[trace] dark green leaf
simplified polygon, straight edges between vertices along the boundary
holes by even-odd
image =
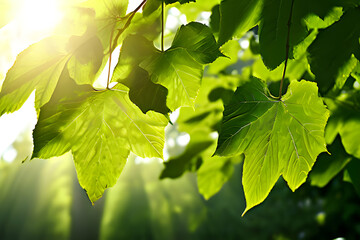
[[[351,9],[344,14],[339,21],[330,26],[330,27],[320,31],[315,41],[310,46],[308,50],[309,52],[309,62],[311,67],[311,71],[315,74],[317,83],[318,83],[320,91],[326,92],[336,84],[336,88],[341,88],[352,71],[358,62],[353,55],[354,51],[359,48],[360,26],[353,22],[360,22],[360,9]]]
[[[272,0],[265,0],[260,27],[259,37],[260,39],[260,52],[265,65],[270,69],[274,69],[284,61],[286,57],[286,49],[288,46],[289,52],[289,57],[293,58],[294,47],[304,40],[308,33],[307,27],[306,23],[310,21],[308,18],[313,16],[318,17],[325,17],[336,6],[336,2],[327,0],[315,1],[310,0],[300,1],[293,1],[293,7],[291,12],[292,1]],[[336,15],[329,20],[335,21],[340,16]],[[288,31],[289,33],[289,44],[287,47]],[[289,20],[291,14],[291,20]]]
[[[130,100],[134,103],[145,113],[150,110],[153,110],[160,113],[166,114],[170,111],[166,104],[166,99],[168,92],[166,88],[158,84],[154,84],[150,79],[149,73],[139,67],[134,68],[130,75],[124,80],[120,82],[130,89],[129,94]]]
[[[359,196],[360,196],[360,177],[359,173],[360,169],[360,159],[354,159],[347,165],[346,169],[347,177],[348,177],[347,181],[351,182]]]
[[[359,92],[355,92],[351,94],[345,94],[334,100],[326,98],[325,101],[331,111],[331,115],[328,123],[326,129],[326,135],[325,135],[327,143],[332,143],[336,136],[340,133],[341,140],[345,149],[347,153],[356,157],[360,159],[360,150],[357,141],[360,137],[360,96]]]
[[[195,0],[164,0],[166,4],[170,4],[178,2],[181,4],[190,3],[191,2],[195,2]]]
[[[196,171],[200,167],[201,163],[201,158],[198,153],[203,151],[210,147],[214,142],[212,139],[206,139],[203,134],[197,136],[193,135],[189,143],[186,148],[184,153],[179,156],[170,159],[164,163],[165,167],[160,176],[160,179],[165,178],[177,178],[181,176],[186,171]]]
[[[311,181],[311,185],[320,187],[324,187],[331,180],[351,161],[352,157],[348,155],[345,151],[339,137],[327,148],[330,153],[321,153],[318,158],[309,176]]]
[[[233,37],[236,33],[240,36],[244,33],[249,30],[256,25],[259,21],[261,17],[261,13],[263,5],[264,0],[223,0],[220,5],[220,30],[218,44],[222,45]]]

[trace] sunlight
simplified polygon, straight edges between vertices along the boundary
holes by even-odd
[[[21,7],[18,13],[17,17],[23,29],[27,31],[48,31],[52,29],[62,18],[62,14],[58,6],[58,0],[25,0],[21,5]]]

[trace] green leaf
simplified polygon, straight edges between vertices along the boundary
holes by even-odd
[[[284,63],[283,63],[273,70],[272,71],[267,68],[264,64],[261,58],[258,58],[254,63],[252,66],[253,74],[253,76],[264,80],[268,82],[273,81],[280,81],[282,78],[282,76],[284,68]],[[301,78],[307,69],[308,67],[307,59],[306,58],[304,54],[300,59],[292,59],[288,60],[287,66],[286,73],[285,77],[291,80],[296,80]]]
[[[72,91],[77,91],[66,98],[54,99],[41,109],[39,119],[33,133],[34,141],[34,149],[32,158],[48,158],[61,155],[70,150],[72,151],[80,184],[87,191],[89,198],[93,202],[100,198],[106,188],[114,185],[121,172],[130,151],[141,157],[162,157],[162,151],[164,143],[164,129],[168,121],[163,115],[152,112],[144,114],[129,100],[127,88],[119,84],[114,89],[99,92],[91,91],[86,92],[72,83],[66,87],[71,87]],[[64,88],[65,84],[58,88]]]
[[[67,61],[70,57],[64,43],[66,43],[66,39],[51,37],[32,45],[17,56],[16,62],[8,72],[4,81],[0,94],[0,115],[18,110],[23,104],[34,90],[36,89],[35,102],[35,106],[39,108],[49,101]]]
[[[175,36],[172,46],[164,52],[159,51],[153,46],[152,42],[143,37],[137,35],[131,36],[124,40],[124,44],[120,54],[119,61],[114,71],[112,81],[122,82],[137,66],[147,71],[153,83],[162,85],[168,89],[167,105],[172,111],[181,106],[193,106],[200,85],[203,72],[203,68],[202,64],[212,62],[221,54],[216,45],[215,39],[207,26],[199,23],[191,23],[181,27]]]
[[[220,5],[218,4],[219,5],[215,5],[211,10],[210,22],[209,23],[211,28],[214,33],[218,33],[220,29]]]
[[[351,94],[347,94],[341,95],[336,99],[333,100],[325,97],[325,101],[331,111],[331,115],[327,126],[325,135],[327,143],[331,143],[339,133],[344,147],[347,153],[356,157],[356,158],[360,158],[360,150],[358,146],[357,141],[360,137],[360,96],[359,92],[356,91]]]
[[[333,144],[328,147],[330,154],[326,153],[321,153],[318,158],[311,172],[310,173],[309,177],[311,181],[311,185],[321,187],[323,187],[329,183],[329,181],[333,179],[339,172],[343,170],[346,165],[352,160],[352,157],[348,155],[345,151],[339,137],[333,143]]]
[[[243,183],[247,206],[245,212],[265,199],[281,174],[294,192],[305,180],[318,155],[326,150],[324,135],[324,130],[329,113],[318,94],[316,84],[304,81],[298,82],[291,82],[287,92],[280,101],[270,98],[265,84],[257,79],[253,79],[238,88],[229,104],[225,106],[224,115],[218,142],[218,146],[215,154],[222,156],[233,156],[241,154],[245,154],[243,174]]]
[[[212,63],[209,66],[208,72],[211,74],[216,74],[223,70],[229,66],[235,64],[238,60],[238,53],[241,49],[239,42],[235,40],[231,40],[222,45],[221,49],[224,55],[228,57],[218,58]]]
[[[49,101],[59,79],[61,74],[68,64],[70,74],[79,84],[92,83],[95,79],[95,74],[99,70],[103,58],[102,47],[99,41],[95,36],[90,37],[86,34],[81,37],[53,37],[47,38],[31,46],[18,55],[16,62],[8,72],[4,81],[0,95],[1,102],[0,109],[0,115],[18,110],[26,100],[32,92],[36,89],[35,102],[35,107],[38,109]]]
[[[195,2],[195,0],[165,0],[166,5],[167,4],[170,4],[178,2],[181,4],[190,3],[191,2]]]
[[[197,173],[197,179],[199,191],[204,197],[207,200],[221,190],[222,186],[231,178],[234,172],[234,164],[240,163],[243,159],[243,155],[237,156],[232,158],[222,157],[215,156],[211,158],[206,158],[203,162]]]
[[[186,171],[193,171],[198,170],[200,164],[205,164],[205,167],[200,166],[202,172],[200,176],[198,173],[198,185],[200,193],[205,197],[209,198],[220,190],[222,186],[231,176],[233,167],[232,165],[238,162],[232,161],[238,158],[230,158],[211,157],[216,147],[216,142],[213,135],[218,128],[218,124],[222,117],[223,105],[221,99],[225,98],[233,93],[234,87],[237,83],[238,79],[235,77],[223,77],[221,78],[204,78],[195,103],[195,108],[181,108],[179,117],[174,125],[177,126],[178,130],[188,132],[190,136],[190,141],[184,153],[177,157],[172,158],[166,163],[162,176],[171,177],[175,178],[181,175]],[[215,177],[210,180],[208,178],[211,173]]]
[[[358,195],[360,196],[360,175],[358,174],[360,170],[360,159],[354,159],[347,165],[346,169],[346,173],[347,179],[345,180],[352,183]],[[344,176],[345,178],[345,173]]]
[[[81,36],[55,36],[44,39],[28,48],[18,55],[17,60],[7,74],[0,93],[0,115],[18,110],[26,100],[31,93],[36,89],[35,102],[35,107],[38,109],[49,101],[61,74],[65,68],[68,68],[71,77],[79,84],[92,84],[96,78],[96,74],[104,67],[104,52],[108,51],[112,28],[122,26],[123,22],[118,20],[118,17],[125,13],[123,7],[123,3],[112,9],[104,9],[105,5],[101,7],[93,1],[89,1],[86,6],[95,6],[96,13],[96,17],[88,11],[83,11],[83,7],[78,9],[78,11],[73,11],[72,14],[83,14],[85,19],[87,31]],[[111,16],[107,15],[111,13],[115,10],[118,15]],[[126,3],[125,8],[127,5],[127,1],[121,1]]]
[[[313,16],[325,18],[329,14],[332,16],[331,13],[332,9],[336,6],[336,2],[326,0],[316,1],[309,0],[299,1],[293,1],[293,7],[291,12],[292,1],[272,0],[265,0],[262,15],[262,20],[259,29],[260,51],[262,57],[265,65],[272,70],[281,64],[285,60],[286,56],[287,40],[289,31],[289,40],[288,44],[289,52],[289,57],[293,58],[294,47],[303,41],[308,34],[307,24],[308,18]],[[338,15],[329,18],[334,22],[341,12],[337,11]],[[291,21],[289,22],[290,14],[291,16]]]
[[[206,137],[206,133],[198,134],[196,135],[192,135],[191,139],[184,152],[179,156],[171,158],[168,161],[164,162],[165,167],[160,176],[160,179],[167,178],[177,178],[181,176],[185,171],[196,171],[200,167],[202,160],[201,155],[200,157],[199,152],[202,152],[211,146],[215,141]]]
[[[256,25],[259,21],[261,17],[261,13],[263,5],[264,0],[223,0],[220,5],[220,30],[218,44],[222,45],[233,37],[236,32],[238,36],[242,36],[242,34],[249,30]]]
[[[139,67],[134,68],[130,75],[124,80],[120,82],[129,88],[129,94],[130,100],[134,103],[145,113],[151,110],[161,113],[166,115],[170,111],[166,104],[166,99],[168,92],[166,88],[158,84],[154,84],[150,79],[148,72]]]
[[[173,111],[181,106],[193,106],[200,86],[203,72],[203,68],[201,64],[194,60],[185,49],[179,48],[175,49],[170,49],[163,53],[159,52],[155,55],[141,63],[139,66],[151,73],[151,79],[154,83],[164,85],[168,90],[167,106]]]
[[[80,37],[76,36],[72,36],[69,41],[69,45],[71,49],[73,57],[70,58],[67,64],[68,69],[71,77],[79,84],[91,84],[95,81],[97,77],[96,75],[99,71],[102,65],[104,56],[103,49],[101,42],[97,36],[89,32],[84,34],[86,35]]]
[[[308,50],[309,54],[308,60],[310,64],[311,70],[316,76],[316,82],[318,83],[320,91],[326,92],[336,84],[336,88],[341,88],[352,71],[355,67],[358,61],[356,59],[353,55],[354,51],[360,48],[359,44],[360,30],[360,26],[353,22],[360,22],[360,9],[351,9],[344,14],[339,21],[324,30],[320,30],[316,39],[310,46]]]
[[[217,58],[224,55],[220,52],[215,39],[210,28],[203,24],[196,22],[192,22],[186,25],[182,25],[177,32],[171,46],[172,49],[181,48],[186,49],[191,56],[198,62],[204,64],[212,63]]]

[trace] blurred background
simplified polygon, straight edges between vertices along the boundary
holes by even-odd
[[[36,159],[23,162],[32,153],[32,130],[36,123],[36,114],[33,104],[33,95],[20,110],[12,114],[5,115],[0,118],[0,240],[32,239],[148,239],[271,239],[360,239],[360,212],[359,197],[351,184],[344,182],[342,176],[337,176],[323,188],[312,187],[308,181],[293,194],[281,178],[265,201],[241,217],[245,207],[245,201],[241,183],[242,162],[238,162],[228,180],[217,194],[207,200],[199,193],[196,173],[188,172],[176,179],[159,179],[165,165],[158,159],[141,159],[132,155],[129,159],[115,187],[106,191],[104,196],[92,206],[84,190],[79,186],[71,154],[47,160]],[[54,27],[62,18],[58,0],[8,1],[0,0],[0,4],[14,4],[12,21],[0,29],[0,85],[19,52],[31,44],[53,33]],[[205,70],[208,75],[221,70],[236,74],[249,63],[248,49],[252,39],[257,38],[254,34],[230,43],[228,47],[238,60],[221,60]],[[181,154],[190,140],[189,135],[177,129],[176,118],[179,113],[173,113],[172,118],[174,125],[169,125],[166,133],[167,139],[165,153],[166,159]],[[179,25],[187,22],[187,17],[174,7],[168,10],[166,30],[169,37],[175,32]],[[195,16],[198,21],[209,24],[210,11],[203,11]],[[141,2],[131,0],[128,13]],[[100,76],[99,85],[103,79],[107,76]],[[118,54],[119,48],[114,54]]]

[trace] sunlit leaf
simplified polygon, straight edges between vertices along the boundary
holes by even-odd
[[[215,40],[212,34],[211,29],[207,27],[203,24],[195,22],[192,22],[188,24],[181,26],[177,32],[171,46],[174,49],[178,48],[182,48],[186,49],[191,56],[198,62],[203,64],[207,64],[212,62],[219,57],[224,55],[220,52]]]
[[[239,156],[233,157],[221,157],[215,156],[211,158],[206,158],[203,162],[197,173],[197,179],[199,191],[204,197],[206,199],[208,199],[218,192],[219,192],[223,185],[230,179],[234,172],[234,164],[240,163],[243,159],[243,155]]]
[[[147,71],[152,82],[162,85],[168,89],[167,105],[172,111],[181,106],[193,106],[200,85],[203,72],[203,68],[202,64],[212,62],[221,54],[216,45],[215,39],[207,26],[199,23],[190,23],[181,27],[175,36],[174,41],[170,49],[163,52],[159,51],[153,46],[152,42],[141,36],[130,36],[124,41],[124,45],[120,54],[119,61],[114,71],[113,81],[122,82],[131,72],[137,66]]]
[[[163,85],[168,89],[169,93],[168,92],[167,105],[172,111],[181,106],[193,106],[196,97],[200,86],[203,72],[203,68],[201,64],[194,60],[186,50],[181,48],[176,49],[170,49],[164,53],[160,52],[143,62],[139,65],[152,74],[151,75],[151,79],[154,83]]]
[[[23,104],[34,90],[36,89],[36,95],[35,104],[37,108],[42,106],[49,101],[67,61],[70,57],[65,45],[67,39],[51,37],[43,40],[31,46],[20,54],[12,68],[8,72],[4,81],[0,94],[0,115],[18,110]]]
[[[145,115],[129,100],[127,88],[119,85],[114,90],[110,90],[97,92],[91,91],[79,93],[60,101],[50,102],[40,110],[39,120],[34,130],[34,145],[33,158],[48,158],[61,155],[70,150],[73,154],[80,184],[87,192],[92,203],[102,196],[105,189],[115,184],[123,168],[130,150],[141,157],[162,157],[162,151],[164,143],[164,129],[168,120],[162,115],[152,112]]]
[[[232,156],[245,153],[243,176],[243,183],[247,206],[245,212],[265,199],[281,174],[287,182],[290,188],[294,191],[304,182],[318,155],[326,150],[324,135],[324,129],[329,113],[322,101],[318,96],[316,84],[304,81],[298,82],[292,81],[287,92],[280,101],[271,98],[268,94],[265,84],[257,79],[251,79],[249,82],[239,87],[235,93],[233,98],[225,108],[216,154],[222,156]]]

